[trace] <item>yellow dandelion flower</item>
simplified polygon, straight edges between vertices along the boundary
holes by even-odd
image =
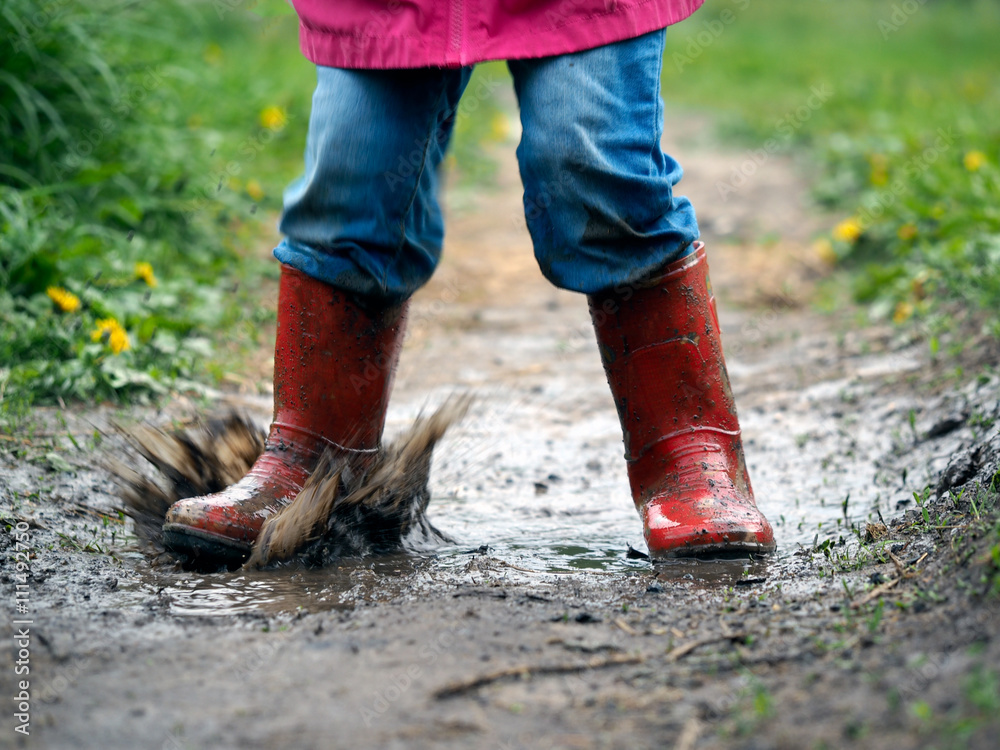
[[[914,309],[912,304],[904,301],[897,305],[893,314],[893,320],[896,324],[900,324],[906,321],[913,315]]]
[[[967,78],[963,84],[963,95],[968,99],[974,101],[982,98],[986,91],[986,88],[982,79],[978,80]]]
[[[113,353],[117,355],[126,350],[130,349],[130,341],[127,332],[120,327],[111,332],[108,343]]]
[[[870,168],[870,181],[873,186],[882,186],[888,183],[888,158],[882,154],[873,154],[869,156]]]
[[[155,287],[158,283],[151,264],[147,262],[136,262],[134,269],[135,278],[143,280],[150,287]]]
[[[987,161],[985,154],[980,151],[973,150],[966,153],[963,159],[963,163],[966,169],[971,172],[978,171]]]
[[[103,336],[117,325],[117,321],[113,319],[101,319],[96,322],[96,329],[92,332],[91,337],[92,341],[100,341]]]
[[[75,295],[62,287],[47,287],[46,294],[52,300],[61,311],[68,313],[75,312],[80,306],[80,299]]]
[[[897,231],[897,235],[899,239],[905,241],[913,239],[918,233],[917,227],[910,222],[899,227]]]
[[[833,233],[834,238],[841,241],[851,243],[855,242],[862,235],[862,229],[858,220],[852,217],[842,221],[834,228]]]
[[[832,244],[829,239],[821,238],[816,241],[813,245],[813,249],[822,262],[832,266],[836,264],[838,258]]]
[[[259,182],[255,179],[249,179],[246,185],[246,192],[252,200],[259,202],[264,196],[264,192]]]
[[[203,52],[203,58],[205,62],[211,65],[217,65],[222,62],[223,50],[218,44],[213,42],[206,46]]]
[[[509,136],[510,128],[508,118],[504,113],[497,112],[491,120],[490,127],[490,135],[493,140],[498,141],[503,141]]]
[[[271,130],[280,130],[287,124],[287,115],[283,108],[275,106],[270,106],[261,111],[259,117],[259,121],[262,126]]]
[[[127,333],[118,322],[113,318],[107,318],[96,321],[96,327],[90,336],[93,342],[103,341],[107,344],[114,354],[119,354],[123,351],[130,349],[130,341]]]

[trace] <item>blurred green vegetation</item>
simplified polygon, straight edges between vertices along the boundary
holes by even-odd
[[[295,17],[266,17],[226,7],[173,0],[153,4],[116,0],[34,2],[9,0],[0,11],[0,214],[0,410],[22,412],[25,404],[73,398],[122,400],[148,397],[222,375],[222,364],[213,361],[213,345],[224,347],[227,338],[252,347],[258,326],[274,314],[254,302],[263,275],[276,273],[255,239],[280,205],[280,192],[300,161],[314,69],[297,54]]]
[[[1000,5],[992,0],[709,0],[701,11],[669,32],[664,65],[664,94],[669,102],[706,108],[721,116],[720,133],[758,152],[769,140],[777,149],[805,152],[815,166],[814,193],[818,201],[843,217],[829,238],[820,242],[821,253],[844,268],[853,293],[875,316],[890,317],[901,323],[917,318],[935,347],[938,334],[971,321],[1000,337],[1000,53],[997,45]]]
[[[0,413],[24,413],[28,404],[70,399],[140,400],[224,376],[233,352],[255,347],[259,325],[273,319],[273,311],[256,302],[263,279],[276,277],[267,226],[280,210],[282,188],[300,172],[316,69],[299,53],[297,20],[284,0],[235,0],[208,4],[190,0],[141,3],[136,0],[52,1],[8,0],[0,10],[0,210]],[[481,157],[479,146],[505,125],[492,94],[504,72],[486,66],[478,72],[458,118],[450,167],[465,181],[486,181],[493,173],[493,162]]]

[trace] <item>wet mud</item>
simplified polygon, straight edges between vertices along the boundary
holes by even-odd
[[[384,558],[351,560],[318,570],[296,566],[206,574],[150,564],[118,508],[113,484],[98,459],[117,450],[110,423],[127,420],[173,425],[215,409],[240,408],[265,425],[272,401],[265,379],[242,373],[252,392],[216,394],[207,405],[179,398],[159,410],[41,409],[0,445],[0,514],[11,528],[1,534],[0,588],[13,618],[19,529],[30,547],[31,737],[17,735],[5,714],[0,746],[71,748],[443,747],[546,748],[994,747],[1000,704],[1000,610],[994,477],[1000,452],[997,375],[947,380],[955,365],[899,329],[855,326],[853,311],[821,316],[807,305],[818,266],[808,251],[812,231],[822,223],[801,202],[807,193],[792,164],[775,158],[753,186],[719,204],[713,186],[741,156],[706,141],[696,116],[667,121],[675,152],[688,154],[683,188],[699,208],[749,470],[759,506],[774,525],[779,550],[757,561],[645,561],[641,527],[630,500],[620,430],[583,298],[550,288],[532,259],[512,154],[506,154],[496,188],[486,194],[452,191],[445,259],[436,278],[414,299],[387,426],[389,440],[456,392],[477,395],[467,415],[436,447],[430,477],[430,521],[454,541]],[[0,673],[3,695],[17,694],[11,658]],[[964,361],[971,373],[986,355]]]

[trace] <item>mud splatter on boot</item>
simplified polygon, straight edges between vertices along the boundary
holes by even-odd
[[[402,347],[408,303],[390,307],[370,308],[338,289],[283,264],[279,285],[274,377],[274,411],[263,454],[243,478],[220,492],[188,498],[171,506],[164,519],[163,544],[179,554],[240,564],[248,557],[265,520],[290,502],[304,487],[324,451],[331,449],[368,466],[378,453],[396,365]]]
[[[449,428],[464,417],[471,403],[471,397],[466,395],[450,399],[429,417],[418,417],[409,430],[380,452],[372,468],[361,476],[353,476],[346,461],[328,452],[297,498],[265,522],[246,567],[257,567],[294,558],[309,565],[324,566],[343,558],[384,554],[399,550],[410,535],[419,534],[425,539],[443,541],[447,539],[427,520],[426,511],[430,500],[429,477],[433,448]]]
[[[370,469],[361,474],[353,471],[344,457],[328,452],[294,500],[266,521],[247,565],[256,567],[293,559],[312,566],[323,566],[345,557],[361,557],[395,552],[419,538],[439,541],[447,539],[427,520],[426,511],[430,500],[429,475],[433,449],[448,429],[466,415],[473,397],[464,395],[451,398],[431,415],[418,417],[409,430],[379,451]],[[178,500],[219,491],[241,478],[263,450],[265,433],[246,417],[233,414],[187,429],[168,431],[147,425],[116,428],[136,454],[125,461],[110,456],[103,461],[116,480],[125,513],[133,518],[141,544],[152,554],[167,555],[162,542],[162,523],[169,507]],[[156,481],[139,469],[140,455],[160,474]],[[170,560],[186,561],[184,557],[169,556]]]
[[[187,428],[169,431],[146,424],[132,426],[114,425],[115,431],[125,440],[129,447],[157,470],[160,481],[155,481],[137,468],[141,463],[136,455],[128,455],[125,461],[109,456],[102,461],[103,465],[114,477],[125,513],[132,518],[141,544],[157,554],[165,551],[162,542],[163,520],[169,507],[181,499],[219,492],[239,480],[263,452],[267,434],[246,415],[232,413]]]

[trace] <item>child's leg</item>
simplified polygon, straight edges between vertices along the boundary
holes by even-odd
[[[443,70],[367,71],[319,67],[307,142],[305,175],[287,189],[280,228],[285,238],[275,251],[276,258],[316,279],[370,300],[392,305],[406,299],[429,278],[438,262],[443,238],[443,220],[437,200],[438,169],[452,132],[455,110],[471,74],[471,68]]]
[[[774,549],[773,530],[756,507],[746,469],[735,406],[725,366],[705,257],[691,203],[672,194],[682,170],[661,148],[662,104],[659,93],[664,31],[570,55],[510,64],[519,98],[524,132],[518,153],[525,190],[525,211],[539,263],[546,276],[560,287],[587,293],[603,361],[622,424],[632,495],[642,517],[647,544],[653,557],[763,552]]]
[[[694,210],[686,198],[674,196],[673,188],[683,175],[680,165],[660,148],[663,118],[660,79],[665,32],[659,31],[638,38],[582,52],[537,60],[511,61],[510,66],[521,108],[523,135],[518,149],[527,222],[542,271],[557,286],[589,294],[634,280],[679,257],[699,235]]]
[[[330,450],[356,464],[364,464],[378,451],[395,365],[402,345],[407,297],[428,279],[438,261],[443,236],[441,215],[436,199],[436,171],[450,135],[455,109],[469,76],[469,70],[351,71],[320,68],[307,145],[305,176],[288,190],[281,228],[288,235],[274,253],[283,263],[279,291],[274,380],[274,416],[263,455],[241,481],[219,493],[177,502],[165,517],[164,540],[169,547],[189,554],[241,560],[247,557],[265,519],[299,492],[324,451]]]

